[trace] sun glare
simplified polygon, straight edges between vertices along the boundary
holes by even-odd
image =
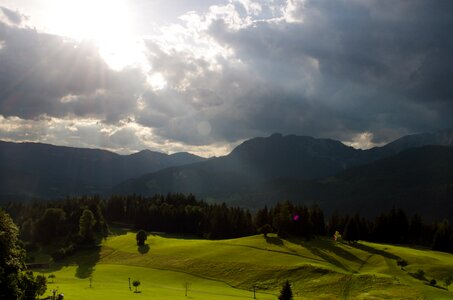
[[[126,0],[78,0],[74,1],[55,1],[48,11],[47,22],[51,30],[59,34],[71,37],[77,40],[91,40],[96,42],[99,47],[101,55],[110,66],[115,69],[121,69],[128,65],[141,65],[143,62],[142,45],[134,34],[133,18]]]
[[[167,86],[167,82],[161,73],[155,73],[151,75],[148,75],[147,78],[147,82],[152,89],[156,91],[156,90],[160,90],[165,88]]]

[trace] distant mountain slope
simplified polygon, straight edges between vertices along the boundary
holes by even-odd
[[[171,192],[190,192],[206,196],[223,197],[232,193],[239,193],[260,182],[281,178],[310,179],[333,175],[352,166],[360,164],[364,160],[363,151],[346,146],[340,142],[327,139],[316,139],[311,137],[285,136],[275,134],[267,138],[254,138],[243,143],[234,149],[229,155],[203,162],[179,167],[170,168],[135,179],[127,181],[114,188],[113,193],[129,193],[134,192],[144,194],[150,194]]]
[[[391,169],[382,158],[388,157],[410,148],[419,147],[431,143],[437,145],[453,145],[453,131],[445,130],[431,134],[423,134],[404,137],[385,146],[368,150],[359,150],[346,146],[338,141],[308,137],[273,135],[266,138],[255,138],[247,141],[235,148],[229,155],[199,163],[166,169],[124,182],[113,189],[112,193],[137,193],[147,195],[158,193],[177,192],[195,192],[198,196],[252,208],[261,207],[265,202],[269,203],[284,199],[291,199],[295,201],[312,201],[330,203],[346,203],[345,199],[364,199],[376,195],[386,196],[393,191],[391,187],[397,187],[407,183],[419,182],[419,186],[428,179],[421,170],[414,170],[402,164],[408,159],[412,165],[418,160],[406,153],[395,156],[394,166],[400,166],[399,169]],[[384,168],[385,177],[373,181],[372,173],[366,171],[355,179],[367,182],[359,188],[351,183],[326,185],[322,181],[312,180],[331,177],[339,173],[343,176],[347,176],[349,170],[360,173],[360,166],[374,161],[376,170]],[[435,157],[423,156],[426,172],[438,170],[441,162],[437,159],[442,156]],[[381,193],[379,182],[388,177],[393,179],[386,183],[385,192]],[[406,175],[399,176],[400,172],[408,172]],[[418,178],[410,178],[409,174],[413,174]],[[429,177],[433,180],[442,179],[435,177]],[[429,169],[431,160],[433,169]],[[341,178],[332,177],[337,181]],[[363,166],[367,171],[368,166]]]
[[[360,199],[369,194],[378,195],[381,189],[372,190],[376,186],[369,182],[370,188],[361,190],[350,184],[326,187],[323,181],[315,180],[329,177],[339,180],[335,175],[350,169],[396,154],[407,149],[431,144],[453,146],[453,130],[444,130],[437,132],[406,136],[385,146],[366,150],[358,150],[331,139],[318,139],[313,137],[275,134],[269,137],[254,138],[244,142],[226,156],[207,160],[187,153],[180,153],[169,155],[145,150],[131,155],[120,155],[103,150],[63,147],[41,144],[0,142],[0,199],[15,199],[35,197],[59,197],[76,194],[111,193],[152,195],[156,193],[181,192],[197,194],[199,197],[210,198],[214,201],[224,201],[252,208],[261,207],[263,203],[286,199],[306,201],[321,201],[332,203],[329,193],[342,200],[345,186],[350,186],[349,199],[355,199],[353,193],[358,193]],[[405,184],[405,176],[393,178],[393,186]],[[418,180],[424,181],[424,177],[419,174]],[[363,175],[365,182],[370,174]],[[395,170],[387,175],[398,174]],[[392,192],[389,187],[386,193]],[[401,161],[404,157],[398,156]]]
[[[136,177],[168,167],[178,165],[188,164],[204,160],[205,159],[188,153],[179,153],[171,155],[146,150],[130,155],[119,155],[108,151],[96,149],[87,149],[57,146],[37,143],[13,143],[0,141],[0,198],[59,197],[74,194],[85,194],[100,193],[129,178]]]
[[[402,151],[407,149],[429,145],[453,146],[453,129],[446,129],[431,133],[425,133],[409,135],[405,136],[394,141],[382,147],[376,147],[366,151],[375,159],[381,158],[396,154]]]
[[[393,206],[403,208],[409,212],[417,212],[427,216],[439,218],[448,218],[453,221],[453,147],[435,146],[425,146],[406,150],[396,155],[376,161],[370,164],[354,168],[341,173],[333,180],[324,185],[324,198],[327,202],[334,203],[339,199],[352,210],[367,212],[373,211],[377,208],[381,209],[389,209]]]
[[[256,202],[265,200],[270,203],[283,199],[299,202],[312,203],[317,202],[328,214],[336,210],[349,214],[357,212],[364,216],[374,217],[376,213],[388,210],[394,207],[402,208],[410,214],[418,213],[428,218],[439,220],[446,218],[453,222],[453,147],[439,146],[424,146],[406,150],[396,155],[375,161],[371,163],[349,169],[340,173],[336,176],[320,180],[301,181],[297,180],[278,180],[265,183],[250,189],[244,198],[237,198],[233,204],[244,201],[256,205]]]

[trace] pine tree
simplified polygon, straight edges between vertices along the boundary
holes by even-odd
[[[319,235],[324,236],[326,232],[325,231],[325,223],[323,211],[321,209],[318,205],[313,205],[310,209],[310,220],[313,227],[313,234],[315,235]]]
[[[440,223],[437,227],[437,229],[434,235],[432,247],[432,249],[442,251],[453,251],[453,249],[452,242],[453,244],[451,227],[449,224],[448,220],[444,220],[444,221]]]
[[[85,209],[82,214],[79,221],[79,234],[83,239],[86,242],[93,242],[94,240],[94,233],[93,229],[96,222],[94,215],[91,210],[87,209]]]
[[[292,289],[291,291],[291,286],[288,280],[286,280],[286,281],[282,288],[280,295],[278,299],[281,300],[292,300],[293,298]]]
[[[60,208],[47,208],[37,223],[35,236],[39,239],[40,242],[47,244],[59,239],[64,236],[65,230],[66,218],[66,214],[64,210]]]
[[[346,225],[343,236],[343,239],[349,242],[355,243],[359,238],[359,235],[358,226],[356,222],[356,218],[349,218],[349,220],[347,224]]]

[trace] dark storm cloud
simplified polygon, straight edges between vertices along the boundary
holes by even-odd
[[[0,7],[0,8],[3,13],[11,23],[18,25],[21,24],[24,18],[25,17],[21,14],[17,12],[4,7]]]
[[[232,143],[255,136],[269,135],[274,132],[318,136],[350,141],[358,134],[371,131],[375,143],[387,142],[404,134],[453,127],[453,86],[450,82],[453,77],[453,38],[453,1],[353,0],[332,1],[324,0],[278,1],[231,1],[225,6],[191,13],[180,19],[177,27],[162,29],[163,37],[151,37],[145,42],[150,66],[149,74],[132,68],[114,71],[104,62],[95,45],[88,43],[79,43],[30,29],[13,26],[14,15],[8,17],[10,23],[0,23],[0,116],[35,120],[43,115],[60,118],[94,118],[105,124],[115,124],[130,120],[150,129],[155,139],[189,145],[211,145],[226,141]],[[132,126],[113,134],[114,144],[142,145]],[[146,76],[163,76],[165,88],[146,87]],[[98,130],[103,126],[88,127],[87,132]],[[82,137],[81,128],[73,134]],[[179,37],[169,34],[181,30]],[[2,10],[5,15],[16,12]]]
[[[307,1],[293,1],[293,7],[286,17],[297,22],[258,22],[239,30],[232,29],[221,19],[211,23],[210,32],[219,42],[232,48],[238,56],[270,84],[285,87],[279,96],[268,90],[269,95],[274,97],[268,105],[270,114],[252,112],[253,124],[262,124],[263,132],[270,127],[281,128],[284,123],[289,124],[283,129],[288,133],[299,133],[346,138],[354,132],[369,130],[378,134],[388,128],[394,128],[404,132],[423,131],[453,125],[451,120],[453,93],[453,85],[448,83],[453,76],[453,40],[450,36],[453,32],[453,2],[449,1]],[[304,121],[296,121],[299,116]]]
[[[138,71],[128,69],[121,72],[112,71],[101,58],[95,45],[89,42],[78,43],[61,37],[37,32],[29,28],[20,28],[0,23],[0,39],[2,46],[0,53],[0,113],[4,116],[17,116],[24,119],[33,119],[45,114],[49,116],[62,117],[71,114],[78,116],[97,116],[108,122],[116,122],[133,109],[136,98],[136,92],[144,80]]]

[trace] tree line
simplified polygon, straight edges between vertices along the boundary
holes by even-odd
[[[144,197],[135,195],[125,196],[112,196],[104,199],[98,196],[74,197],[69,197],[63,200],[26,202],[14,202],[7,205],[6,209],[20,229],[20,236],[29,250],[38,247],[53,244],[61,247],[52,255],[57,259],[71,253],[79,247],[85,247],[96,244],[110,233],[108,224],[118,224],[127,225],[137,230],[141,229],[152,231],[193,235],[201,238],[214,239],[234,238],[250,235],[255,233],[251,212],[237,207],[229,207],[225,204],[209,204],[190,195],[178,194],[169,194]]]
[[[425,222],[421,216],[415,213],[410,219],[402,209],[394,208],[387,212],[382,212],[372,220],[361,217],[357,212],[354,216],[341,215],[338,211],[334,212],[325,223],[323,211],[316,205],[309,207],[302,205],[295,205],[285,200],[269,210],[266,206],[255,214],[254,224],[257,231],[265,233],[273,230],[280,236],[292,235],[310,239],[315,236],[328,236],[332,237],[338,232],[345,241],[352,242],[359,240],[364,240],[372,242],[398,244],[409,244],[425,246],[437,250],[453,253],[453,228],[447,220],[436,222]]]
[[[357,214],[351,216],[334,213],[326,221],[322,209],[316,205],[297,205],[287,201],[281,202],[270,208],[266,206],[253,215],[247,210],[237,207],[229,207],[225,204],[213,204],[197,199],[194,195],[176,194],[143,197],[138,195],[120,196],[116,195],[104,198],[98,196],[72,197],[58,201],[39,201],[28,203],[11,203],[6,208],[20,228],[20,236],[30,248],[37,245],[57,244],[61,246],[59,253],[54,253],[56,258],[70,253],[75,247],[93,244],[109,234],[108,224],[117,223],[141,230],[186,234],[209,239],[235,238],[254,234],[276,232],[280,237],[294,236],[310,239],[316,236],[332,236],[338,231],[346,241],[366,240],[373,242],[424,245],[436,250],[453,252],[453,229],[447,220],[429,223],[424,221],[420,215],[415,215],[409,218],[403,210],[395,208],[387,212],[382,213],[372,220],[364,218]]]
[[[406,213],[401,209],[394,208],[389,211],[380,213],[374,220],[365,219],[358,214],[351,216],[342,216],[335,212],[331,217],[327,225],[328,234],[334,234],[337,227],[342,233],[344,239],[348,241],[366,240],[379,243],[406,244],[419,245],[429,247],[435,250],[453,253],[453,228],[446,219],[442,221],[430,222],[426,222],[418,213],[409,218]]]
[[[308,240],[317,236],[336,236],[341,234],[345,241],[353,243],[358,240],[365,240],[373,242],[424,245],[433,249],[453,253],[453,229],[447,220],[429,223],[424,221],[421,216],[416,214],[409,218],[403,210],[395,208],[379,215],[373,220],[366,219],[357,214],[350,216],[333,213],[326,222],[322,209],[316,205],[309,206],[297,205],[287,201],[281,202],[271,208],[265,207],[257,211],[253,218],[249,211],[236,207],[229,207],[225,204],[210,204],[198,199],[192,195],[173,194],[144,197],[135,195],[104,198],[98,196],[84,197],[72,197],[58,201],[38,201],[29,203],[11,202],[6,208],[6,212],[0,208],[0,281],[2,285],[0,292],[0,299],[34,299],[46,290],[46,278],[40,275],[35,275],[25,267],[25,247],[28,251],[40,246],[53,245],[57,250],[52,255],[56,261],[79,249],[95,245],[110,232],[108,224],[120,223],[129,225],[138,230],[157,231],[188,234],[210,239],[234,238],[259,233],[267,234],[273,232],[282,237],[300,237]]]

